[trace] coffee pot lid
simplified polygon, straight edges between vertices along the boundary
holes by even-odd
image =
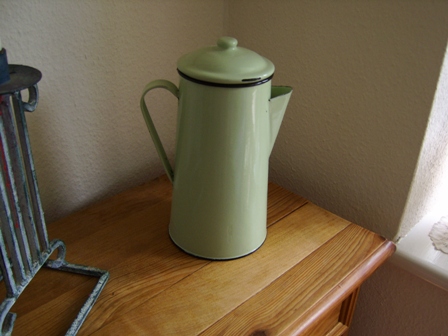
[[[261,84],[271,79],[275,69],[274,64],[264,57],[248,49],[237,46],[238,42],[235,38],[229,37],[222,37],[218,39],[216,46],[205,47],[185,55],[179,59],[177,65],[180,75],[193,81],[211,85],[215,84],[219,86],[249,86]]]

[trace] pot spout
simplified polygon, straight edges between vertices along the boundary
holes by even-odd
[[[271,97],[269,101],[270,119],[270,153],[273,147],[280,128],[281,123],[292,92],[292,88],[287,86],[273,86],[271,89]]]

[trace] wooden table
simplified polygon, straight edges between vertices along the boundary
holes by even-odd
[[[168,235],[171,195],[171,186],[165,176],[148,183],[129,190],[92,206],[48,226],[50,238],[60,238],[67,243],[67,261],[110,270],[110,279],[80,330],[79,335],[286,335],[294,334],[315,335],[341,335],[346,332],[352,318],[359,287],[394,251],[395,245],[380,236],[336,216],[274,184],[269,184],[268,237],[262,247],[250,256],[230,261],[210,261],[193,257],[179,250],[171,241]],[[42,269],[10,311],[18,313],[13,335],[60,335],[65,333],[97,280],[89,277]]]

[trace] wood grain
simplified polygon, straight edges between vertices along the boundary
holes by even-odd
[[[229,261],[211,261],[192,257],[179,250],[171,241],[168,234],[171,200],[171,185],[166,176],[132,189],[82,210],[49,226],[50,237],[63,239],[67,245],[67,260],[110,270],[110,279],[80,330],[79,335],[145,335],[248,334],[264,331],[274,334],[292,334],[298,330],[323,333],[345,330],[354,306],[347,306],[348,315],[342,318],[338,311],[348,297],[387,257],[394,248],[384,239],[334,215],[274,184],[269,183],[268,212],[268,237],[260,249],[247,257]],[[34,279],[12,310],[18,313],[14,335],[42,334],[47,335],[59,335],[65,332],[93,286],[96,279],[66,273],[44,270]],[[320,325],[316,324],[323,318],[328,323]]]
[[[337,234],[320,248],[315,250],[306,258],[255,296],[242,304],[207,330],[203,335],[218,335],[222,334],[235,335],[249,335],[253,333],[263,331],[266,335],[293,334],[302,334],[309,328],[315,326],[313,316],[322,317],[324,312],[331,310],[335,305],[340,305],[344,297],[339,296],[333,297],[328,294],[336,289],[340,289],[341,282],[347,278],[367,259],[377,251],[384,239],[367,230],[355,225],[350,225],[345,229]],[[344,290],[350,293],[356,287],[350,286],[351,282],[346,282]],[[322,301],[327,308],[321,309],[315,305]],[[236,318],[244,314],[244,319]],[[353,284],[357,283],[354,278]],[[356,274],[356,278],[360,275]]]
[[[332,332],[334,332],[334,328],[339,324],[339,318],[342,305],[337,305],[322,314],[319,319],[319,323],[314,324],[304,332],[301,333],[301,336],[327,335]]]
[[[268,186],[268,202],[267,221],[267,225],[269,226],[275,223],[279,220],[288,215],[303,205],[307,203],[306,199],[282,188],[274,183],[270,182]]]
[[[349,330],[347,326],[342,323],[339,322],[334,326],[332,330],[328,332],[325,336],[337,336],[346,335],[348,331]]]
[[[135,327],[151,330],[156,334],[162,335],[177,334],[196,335],[209,326],[215,321],[240,305],[306,257],[309,253],[333,237],[338,232],[345,228],[348,222],[340,221],[324,229],[323,223],[327,222],[328,213],[322,212],[320,208],[313,205],[308,204],[300,208],[307,211],[297,211],[267,229],[269,237],[263,246],[255,253],[244,258],[223,262],[211,262],[152,299],[141,304],[138,308],[134,310],[132,316],[116,315],[112,322],[99,330],[99,334],[115,335],[118,327],[121,333],[132,334],[138,332]],[[314,239],[307,239],[311,234]]]

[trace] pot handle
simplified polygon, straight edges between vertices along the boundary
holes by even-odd
[[[140,107],[148,129],[153,141],[160,159],[161,159],[165,170],[170,181],[173,182],[174,178],[174,172],[168,159],[153,122],[151,118],[147,107],[144,99],[145,95],[151,90],[157,88],[163,88],[168,90],[175,96],[179,99],[179,91],[175,84],[169,81],[165,80],[156,80],[147,84],[144,89],[140,101]]]

